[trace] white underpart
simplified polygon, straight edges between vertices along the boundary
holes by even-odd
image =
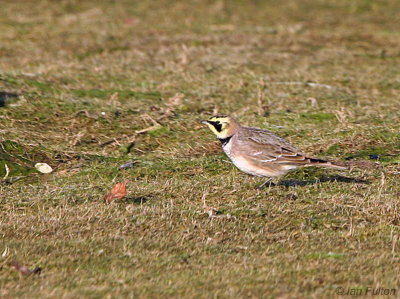
[[[256,176],[268,176],[265,172],[261,173],[259,170],[249,163],[247,159],[240,157],[235,157],[235,159],[231,159],[233,163],[237,168],[246,173]]]
[[[238,156],[233,156],[231,153],[232,142],[230,140],[228,143],[223,146],[223,150],[231,160],[236,167],[242,171],[251,175],[263,177],[273,177],[277,174],[275,173],[269,173],[266,169],[262,170],[249,163],[249,161],[245,158]],[[285,168],[289,169],[293,169],[293,166],[285,166]],[[267,162],[274,161],[272,160],[264,160]]]
[[[229,142],[224,145],[223,148],[224,151],[228,156],[229,157],[231,158],[230,152],[231,152],[232,143],[231,141],[233,140],[229,140]]]

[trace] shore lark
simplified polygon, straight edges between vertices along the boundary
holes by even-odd
[[[237,168],[246,173],[255,176],[269,178],[261,187],[272,180],[271,179],[285,175],[289,171],[300,167],[313,166],[328,167],[343,170],[348,168],[340,166],[328,161],[310,157],[299,150],[284,139],[267,130],[243,126],[232,117],[225,115],[218,115],[212,117],[208,120],[203,121],[217,137],[221,142],[223,150]]]

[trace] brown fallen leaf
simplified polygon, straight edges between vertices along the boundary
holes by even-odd
[[[124,182],[115,184],[112,189],[111,192],[112,193],[107,194],[104,199],[107,203],[111,203],[114,199],[120,199],[124,198],[127,194],[126,184],[130,181],[126,180]]]
[[[18,271],[21,277],[23,276],[38,275],[41,273],[42,269],[43,268],[37,267],[32,270],[28,269],[26,266],[22,265],[18,262],[14,260],[14,261],[9,262],[8,265],[12,267],[17,271]]]

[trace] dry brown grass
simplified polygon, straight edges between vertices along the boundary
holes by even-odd
[[[46,1],[0,1],[0,103],[6,102],[0,109],[0,178],[5,176],[5,163],[12,171],[0,184],[0,297],[76,298],[121,297],[161,298],[170,297],[333,298],[337,288],[396,288],[400,293],[397,266],[399,259],[399,112],[399,4],[397,0],[317,1],[115,1]],[[312,155],[344,161],[355,166],[349,174],[310,169],[290,173],[277,186],[260,190],[255,189],[261,180],[242,174],[229,163],[211,134],[199,124],[200,120],[215,112],[232,113],[245,124],[272,129]],[[127,198],[108,205],[102,199],[115,183],[130,180]],[[17,272],[6,264],[15,259],[32,270],[36,265],[43,268],[42,274],[20,278]],[[32,170],[34,162],[47,162],[56,169],[54,173],[45,176]],[[130,160],[137,162],[133,168],[119,170],[118,166]]]

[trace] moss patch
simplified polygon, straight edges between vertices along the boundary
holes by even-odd
[[[6,172],[6,164],[9,169],[9,176],[24,176],[36,172],[34,165],[39,162],[52,164],[52,161],[42,147],[37,147],[33,146],[27,147],[22,145],[16,142],[9,140],[4,141],[0,142],[0,176],[5,176]]]

